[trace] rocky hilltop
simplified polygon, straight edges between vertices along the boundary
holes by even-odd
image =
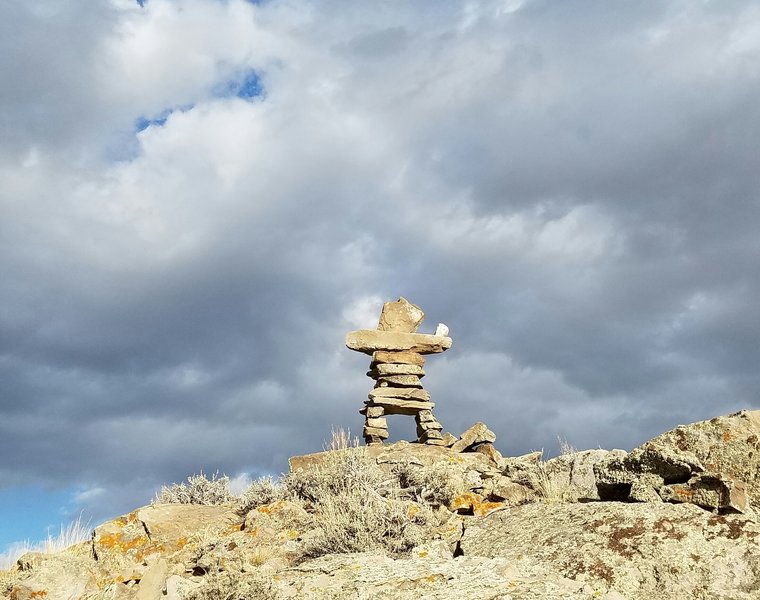
[[[743,411],[667,431],[630,452],[595,450],[568,453],[544,462],[540,453],[504,458],[494,446],[495,436],[482,422],[442,445],[403,442],[359,448],[340,442],[330,451],[290,459],[290,472],[279,482],[261,480],[236,499],[205,480],[165,489],[156,502],[95,528],[91,540],[56,554],[29,553],[21,558],[13,570],[0,573],[0,595],[13,599],[236,600],[290,598],[328,598],[607,599],[755,599],[760,597],[760,522],[760,411]]]

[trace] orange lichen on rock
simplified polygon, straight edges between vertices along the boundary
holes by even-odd
[[[140,536],[129,539],[120,533],[102,533],[95,542],[96,545],[107,549],[120,551],[125,553],[131,550],[134,550],[150,542],[148,536]]]
[[[474,492],[467,492],[456,497],[451,503],[448,508],[452,511],[462,514],[472,514],[473,508],[476,504],[481,504],[484,500],[483,496]]]
[[[504,502],[497,502],[486,501],[473,505],[473,512],[474,516],[484,517],[494,512],[508,508],[508,504]]]

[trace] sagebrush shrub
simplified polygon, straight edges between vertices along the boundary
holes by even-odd
[[[403,495],[417,501],[435,506],[448,505],[459,495],[468,489],[460,467],[441,462],[428,466],[421,466],[407,462],[394,465],[392,471],[397,480]]]
[[[224,572],[207,576],[201,585],[184,597],[184,600],[278,600],[280,596],[273,584],[271,578],[255,571],[243,573],[230,573]]]
[[[209,479],[201,472],[188,477],[187,483],[173,484],[169,486],[163,486],[153,502],[158,504],[169,503],[205,505],[215,505],[222,504],[232,501],[234,497],[229,490],[229,479],[226,475],[218,476],[218,472]]]
[[[407,552],[424,541],[427,529],[435,523],[435,515],[430,509],[410,501],[402,501],[395,498],[385,498],[364,488],[358,487],[334,496],[325,496],[316,507],[316,520],[319,524],[318,530],[305,541],[303,552],[304,559],[335,553],[348,553],[379,549],[395,554]]]
[[[377,490],[387,486],[389,482],[388,478],[378,466],[375,461],[368,456],[364,447],[359,447],[334,451],[327,455],[322,463],[309,468],[292,472],[284,477],[283,482],[289,496],[314,504],[318,503],[323,497],[338,495],[358,486]]]
[[[238,509],[239,514],[244,514],[260,506],[272,503],[286,497],[286,488],[280,483],[273,480],[271,476],[264,476],[252,482],[246,490],[242,493],[238,499],[240,505]]]

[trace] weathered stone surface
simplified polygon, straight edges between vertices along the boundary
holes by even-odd
[[[244,520],[229,506],[198,506],[182,504],[158,504],[141,508],[97,527],[93,533],[92,551],[102,567],[120,575],[116,578],[120,581],[140,580],[151,562],[158,557],[189,553],[192,549],[191,538],[200,531],[234,531],[240,529]]]
[[[369,426],[365,425],[363,429],[363,434],[365,437],[372,436],[377,437],[381,439],[388,439],[389,435],[387,428],[381,428]]]
[[[368,372],[368,376],[375,379],[379,377],[391,375],[415,375],[421,378],[425,376],[425,372],[423,368],[419,366],[410,364],[394,364],[388,363],[386,364],[378,364]]]
[[[503,458],[502,454],[498,451],[492,443],[487,442],[477,445],[473,450],[486,456],[496,467]]]
[[[168,574],[168,565],[166,559],[159,559],[148,568],[140,580],[138,590],[133,600],[159,600],[164,596],[163,592]]]
[[[700,473],[692,476],[688,482],[681,484],[674,484],[663,486],[659,489],[659,494],[662,499],[669,502],[688,502],[710,510],[715,510],[725,513],[729,512],[746,513],[749,509],[749,501],[746,491],[746,486],[743,482],[726,479],[720,475],[705,473]]]
[[[366,426],[371,427],[378,428],[387,430],[387,421],[385,417],[368,417],[366,420]]]
[[[186,578],[179,575],[170,575],[166,581],[166,594],[162,600],[182,600],[190,594],[194,590],[198,588],[201,584],[200,582],[193,582]]]
[[[405,298],[400,297],[398,301],[384,303],[379,321],[378,330],[400,332],[415,333],[424,319],[424,312],[417,306],[408,302]]]
[[[500,558],[488,559],[467,556],[442,558],[439,554],[426,552],[411,559],[395,559],[371,553],[326,556],[291,568],[281,573],[277,585],[284,594],[293,589],[292,596],[312,600],[342,599],[383,600],[459,599],[466,600],[599,600],[592,588],[585,583],[562,577],[537,577],[535,573],[518,571],[506,560]],[[601,600],[618,600],[610,597]]]
[[[430,401],[430,395],[427,391],[417,388],[408,388],[386,387],[384,388],[374,388],[368,395],[369,399],[378,402],[382,399],[388,398],[392,398],[409,400],[426,401]]]
[[[418,436],[421,431],[433,430],[442,431],[442,426],[438,421],[432,420],[434,421],[430,421],[420,422],[417,424]]]
[[[496,436],[483,422],[478,422],[462,433],[459,439],[451,448],[453,452],[464,452],[476,444],[487,442],[495,442]]]
[[[677,427],[652,439],[622,458],[614,458],[601,461],[594,466],[599,494],[602,499],[629,499],[632,487],[645,474],[655,474],[661,476],[665,485],[687,484],[692,477],[705,471],[734,486],[743,484],[750,504],[760,506],[760,443],[760,411],[742,411],[710,420]],[[675,489],[688,490],[688,486]]]
[[[443,440],[445,446],[449,448],[455,444],[458,438],[451,433],[446,431],[443,435],[442,441]]]
[[[539,497],[536,491],[530,487],[513,481],[507,477],[501,476],[491,486],[488,495],[492,498],[506,502],[509,506],[514,506],[531,502],[536,501]]]
[[[566,577],[588,584],[599,595],[613,591],[630,600],[649,598],[664,600],[687,598],[749,600],[756,597],[760,586],[760,525],[741,515],[713,515],[692,505],[652,504],[633,504],[614,502],[569,504],[526,504],[469,523],[460,544],[464,556],[507,559],[519,573],[533,573],[543,578]]]
[[[345,341],[347,348],[367,354],[372,354],[378,351],[409,351],[426,354],[440,353],[450,348],[452,344],[452,339],[448,337],[443,337],[426,334],[410,333],[402,333],[389,331],[369,330],[357,330],[347,334]]]
[[[382,417],[385,413],[385,412],[382,406],[366,406],[360,410],[360,414],[366,415],[369,418],[373,418]]]
[[[416,422],[428,422],[437,421],[433,415],[432,411],[427,410],[421,411],[415,415]]]
[[[180,504],[156,504],[139,509],[136,515],[152,543],[160,544],[166,549],[173,546],[182,547],[189,536],[203,529],[213,528],[220,531],[227,530],[239,530],[244,520],[229,506],[220,505],[206,506],[199,506]]]
[[[431,402],[424,402],[413,400],[405,400],[397,398],[385,397],[376,397],[374,401],[369,401],[366,406],[382,406],[387,415],[399,414],[412,415],[421,410],[430,410],[436,405]]]
[[[425,441],[434,439],[438,440],[442,440],[442,435],[440,430],[434,429],[428,429],[423,431],[419,436],[420,441],[424,443]]]
[[[89,556],[89,552],[83,548],[84,544],[80,544],[78,548],[73,548],[65,553],[48,554],[42,553],[32,553],[34,557],[26,555],[19,560],[21,564],[26,563],[22,571],[17,574],[8,595],[3,595],[6,590],[0,576],[0,597],[16,600],[67,600],[91,597],[98,591],[103,575]]]
[[[378,386],[383,387],[388,386],[405,388],[416,387],[421,388],[422,384],[419,376],[413,375],[390,375],[384,376],[377,377]]]
[[[429,437],[425,437],[424,443],[430,445],[444,447],[445,443],[442,438]]]
[[[607,450],[597,449],[576,452],[559,456],[546,461],[544,469],[547,475],[557,487],[562,487],[568,491],[568,496],[572,496],[576,500],[582,499],[587,500],[595,500],[599,499],[594,472],[594,465],[603,460],[611,458],[623,458],[627,453],[622,450]]]
[[[415,352],[402,351],[398,352],[376,351],[372,356],[371,368],[375,367],[378,364],[408,364],[423,367],[426,360],[423,356]]]

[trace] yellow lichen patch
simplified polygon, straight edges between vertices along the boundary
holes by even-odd
[[[147,557],[153,554],[164,554],[167,550],[164,544],[158,543],[149,543],[137,550],[135,554],[135,559],[139,561],[143,561]]]
[[[470,513],[473,509],[474,505],[482,503],[484,499],[481,495],[473,492],[467,492],[456,497],[449,506],[450,510],[463,513],[465,512]]]
[[[41,590],[37,591],[32,591],[29,597],[32,598],[42,598],[48,595],[48,592],[45,590]]]
[[[242,531],[244,526],[244,523],[237,523],[239,524],[234,524],[230,526],[229,526],[227,530],[223,532],[223,535],[228,535],[236,533]]]
[[[479,503],[473,505],[473,515],[480,517],[484,517],[494,512],[507,508],[509,504],[502,502],[490,502],[487,501]]]
[[[279,500],[256,508],[256,511],[267,515],[271,515],[281,510],[285,506],[287,506],[287,501],[283,500]]]
[[[299,538],[301,533],[296,530],[290,529],[283,531],[283,536],[288,540],[293,540]]]
[[[146,544],[150,540],[145,536],[140,536],[130,539],[125,539],[124,535],[120,533],[102,533],[96,543],[99,546],[108,549],[117,550],[123,552],[128,552]]]
[[[407,507],[406,514],[408,519],[412,519],[418,515],[420,511],[420,506],[416,504],[409,504]]]

